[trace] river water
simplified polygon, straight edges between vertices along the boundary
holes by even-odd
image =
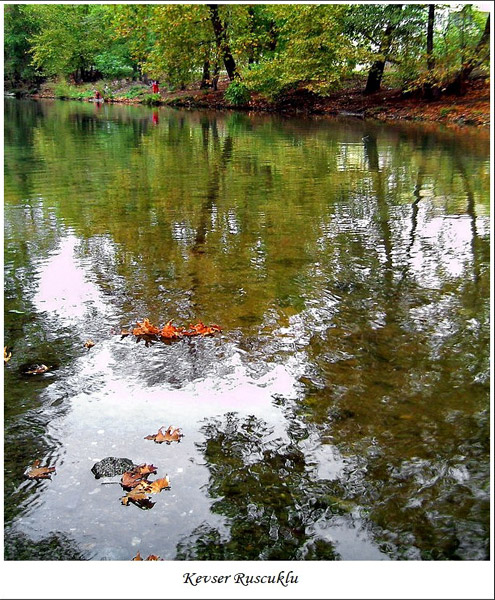
[[[5,553],[9,560],[130,560],[138,552],[172,560],[485,560],[489,553],[489,133],[413,123],[390,125],[358,120],[281,118],[276,116],[5,99],[5,343],[12,356],[5,366]],[[95,480],[90,467],[108,455],[157,466],[157,477],[170,477],[170,488],[154,495],[152,509],[121,505],[120,477]],[[146,318],[155,324],[217,323],[223,330],[215,335],[148,344],[118,334]],[[171,424],[185,433],[180,443],[158,444],[144,438]],[[27,480],[23,472],[36,460],[57,469],[50,480]],[[25,375],[26,365],[43,363],[50,369],[41,375]]]

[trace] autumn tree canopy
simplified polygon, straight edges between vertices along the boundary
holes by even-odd
[[[101,78],[142,77],[157,78],[170,89],[183,87],[194,81],[202,81],[202,87],[215,86],[220,74],[225,73],[233,83],[240,82],[248,91],[257,91],[272,97],[287,89],[301,87],[323,94],[339,89],[356,73],[366,75],[365,92],[374,93],[384,85],[410,90],[455,89],[462,92],[464,82],[475,69],[488,72],[490,23],[489,16],[476,10],[473,5],[359,4],[295,4],[289,5],[267,4],[80,4],[11,4],[5,6],[5,81],[12,88],[23,81],[34,82],[47,77],[60,77],[79,82]]]

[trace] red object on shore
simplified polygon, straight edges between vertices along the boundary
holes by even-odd
[[[158,93],[159,91],[159,87],[157,82],[155,80],[152,85],[152,89],[153,93]]]
[[[97,100],[101,99],[101,95],[99,91],[96,91],[95,96],[95,97]]]

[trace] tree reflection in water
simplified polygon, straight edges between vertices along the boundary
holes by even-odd
[[[206,439],[199,447],[205,458],[211,474],[207,492],[216,500],[211,511],[225,515],[230,529],[222,531],[203,524],[178,545],[177,560],[339,560],[341,557],[329,534],[333,524],[337,530],[342,524],[342,516],[348,525],[354,520],[353,510],[354,505],[335,494],[335,486],[329,481],[318,477],[317,465],[308,461],[307,456],[300,447],[308,437],[308,430],[294,419],[290,425],[288,440],[273,436],[274,432],[264,421],[253,416],[241,418],[234,413],[228,413],[221,419],[209,419],[202,429]],[[374,558],[385,558],[361,531],[361,550]]]

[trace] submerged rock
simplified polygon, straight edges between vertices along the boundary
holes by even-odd
[[[96,479],[103,477],[111,477],[121,475],[126,471],[133,469],[135,465],[131,460],[126,458],[106,457],[92,466],[91,471],[95,476]]]

